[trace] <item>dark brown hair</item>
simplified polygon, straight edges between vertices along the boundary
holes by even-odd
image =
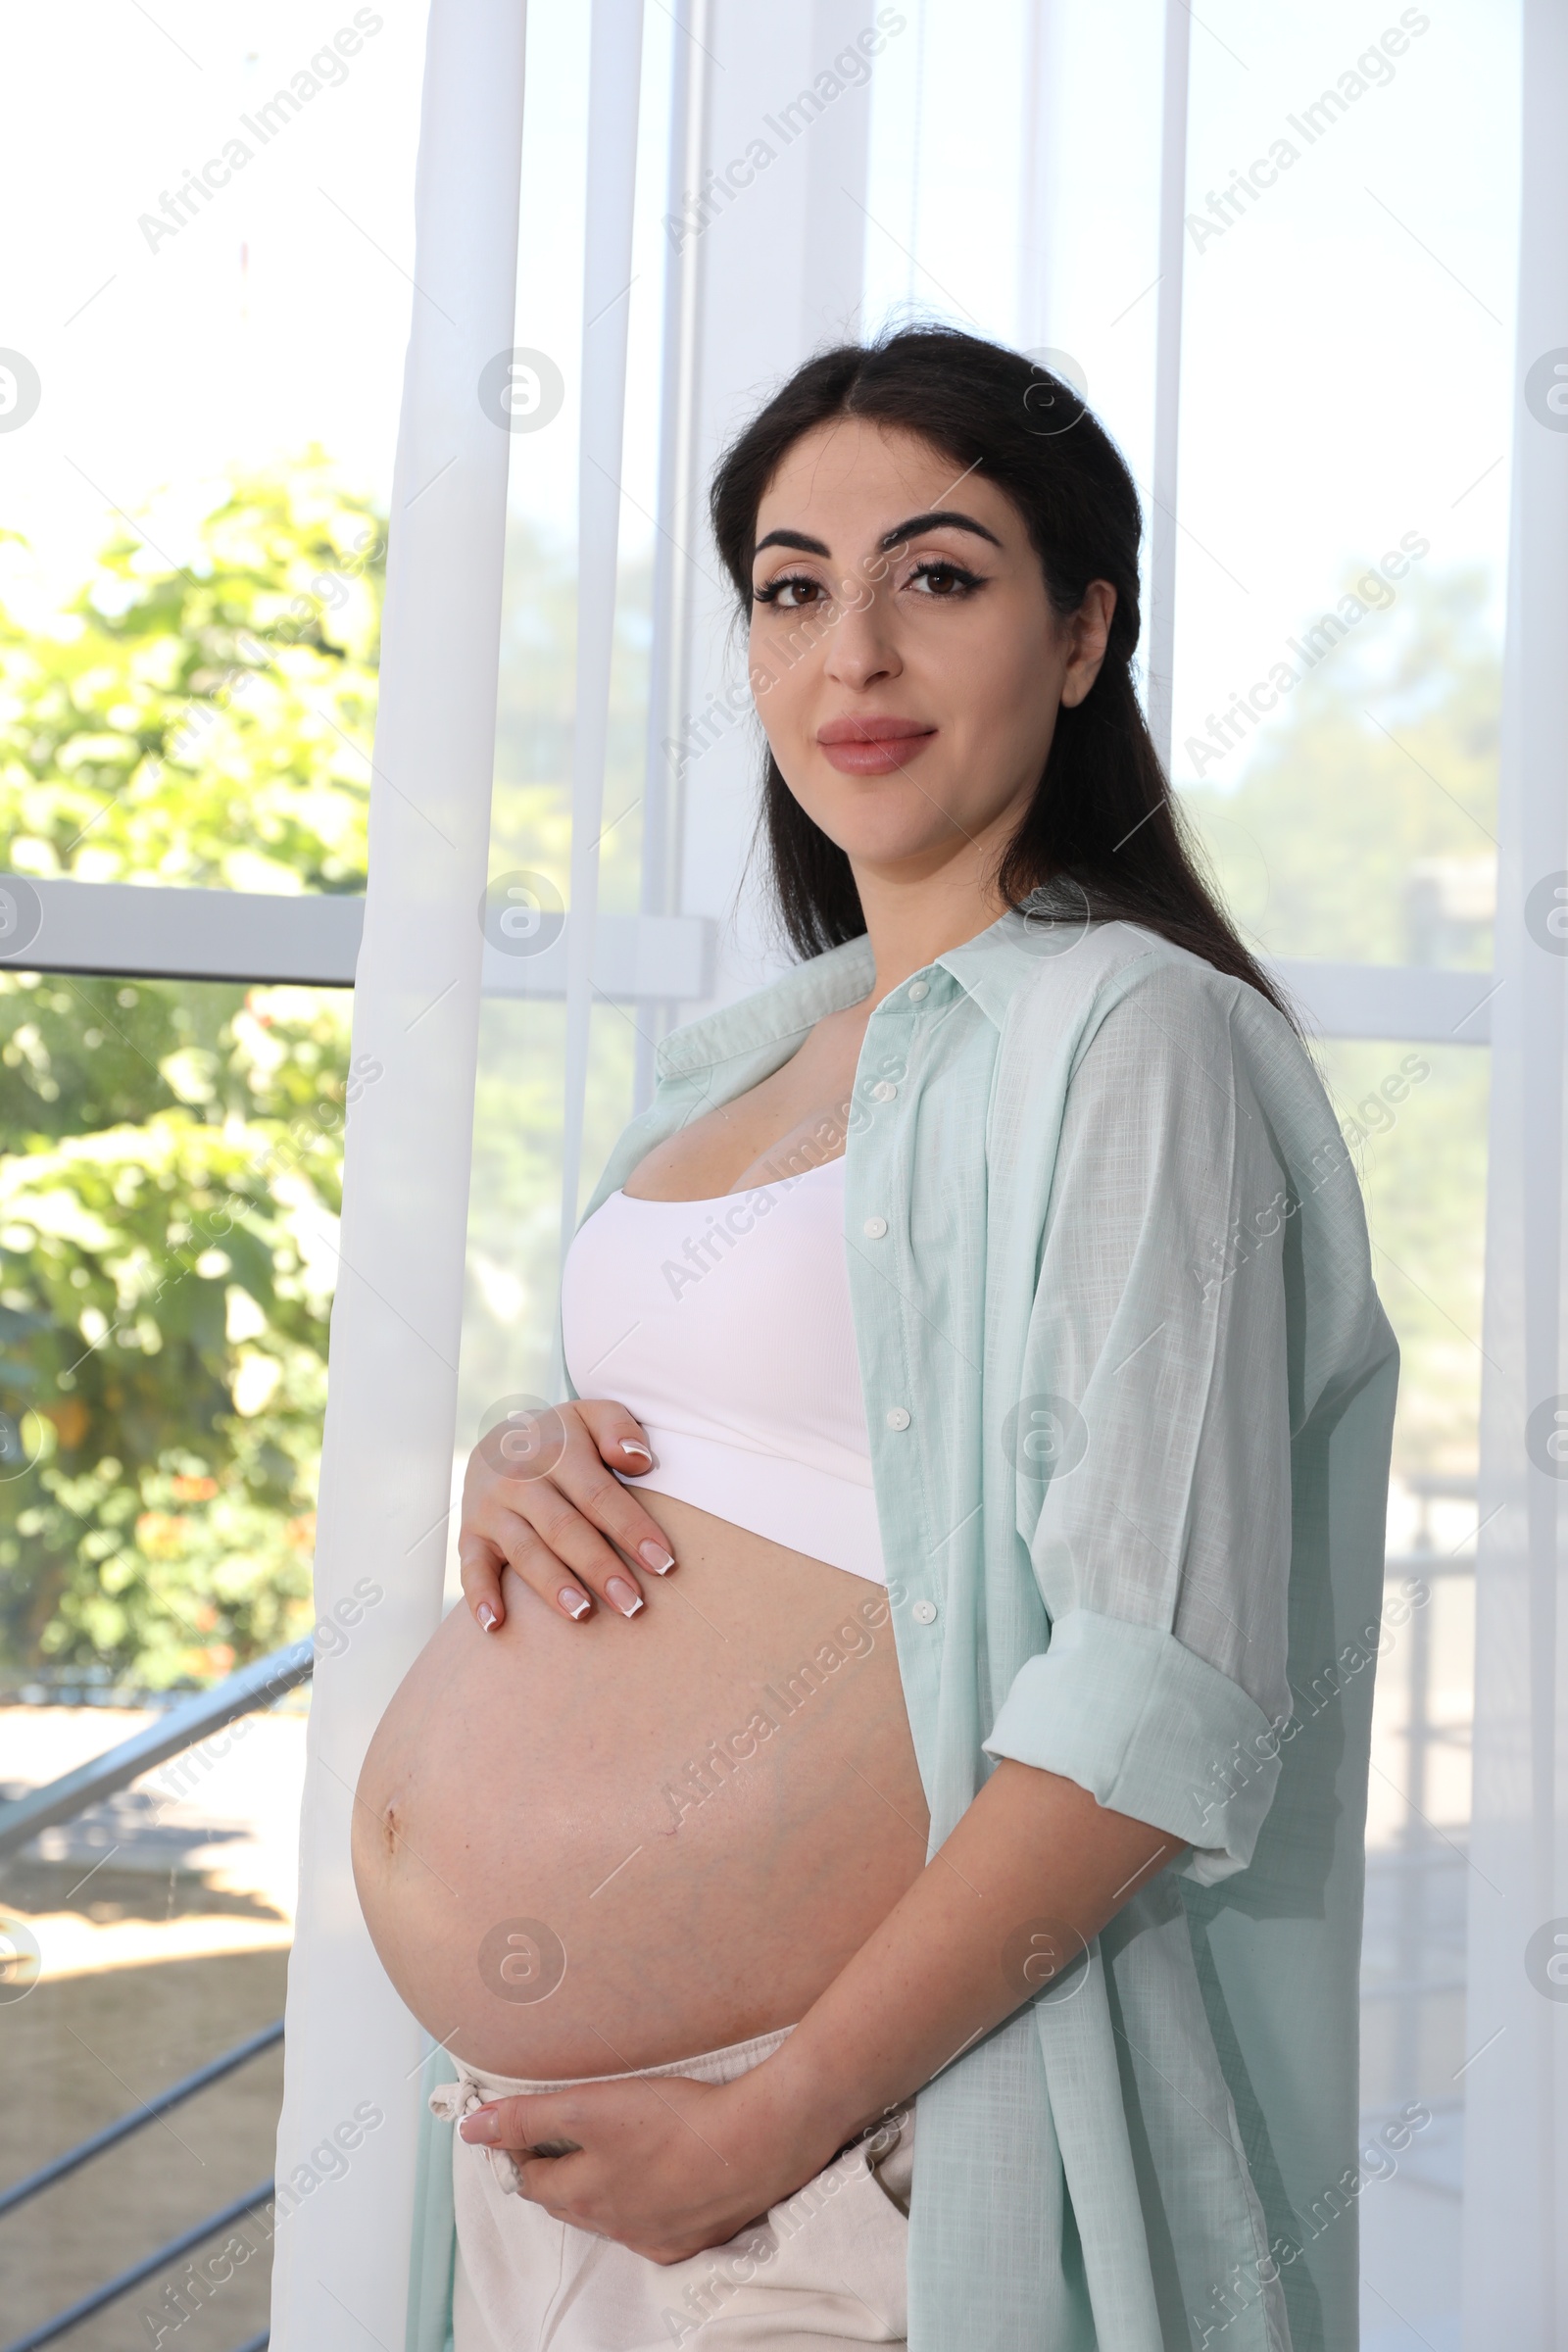
[[[789,450],[803,435],[838,417],[861,417],[920,435],[961,469],[981,472],[1012,500],[1041,561],[1049,602],[1063,618],[1079,610],[1090,581],[1104,578],[1116,589],[1115,610],[1102,667],[1083,702],[1060,710],[1041,781],[998,869],[997,884],[1006,904],[1015,907],[1047,884],[1100,919],[1125,919],[1152,931],[1254,988],[1291,1019],[1291,1008],[1241,941],[1200,869],[1137,698],[1131,665],[1140,634],[1139,563],[1142,518],[1136,485],[1112,441],[1072,387],[1014,351],[950,328],[930,325],[829,351],[804,364],[726,451],[713,477],[710,510],[716,542],[746,616],[750,617],[757,518],[763,493]],[[801,808],[768,753],[759,832],[765,842],[776,912],[791,946],[803,959],[860,935],[866,927],[849,858]]]

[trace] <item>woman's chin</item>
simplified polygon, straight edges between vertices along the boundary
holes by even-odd
[[[858,870],[914,881],[924,879],[977,840],[995,812],[964,809],[958,793],[926,788],[924,777],[918,791],[908,778],[836,779],[837,790],[804,806],[818,828],[841,849]]]
[[[792,793],[815,825],[848,856],[857,870],[911,882],[925,880],[961,853],[997,835],[999,851],[1023,811],[1019,796],[1006,792],[975,793],[973,772],[959,775],[946,752],[926,755],[916,771],[858,776],[840,775],[821,765],[800,786],[784,771]]]

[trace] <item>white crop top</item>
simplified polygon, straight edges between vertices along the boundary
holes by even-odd
[[[649,1487],[867,1580],[886,1584],[872,1483],[869,1445],[850,1299],[844,1234],[843,1154],[804,1172],[737,1194],[694,1201],[647,1200],[616,1191],[577,1229],[563,1271],[562,1315],[565,1366],[578,1396],[620,1400],[643,1425],[655,1457],[652,1469],[624,1478],[630,1491]]]

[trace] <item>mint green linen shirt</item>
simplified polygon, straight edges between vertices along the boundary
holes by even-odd
[[[896,987],[870,1015],[855,1083],[844,1178],[849,1279],[898,1658],[937,1849],[1004,1754],[1073,1779],[1107,1805],[1183,1838],[1186,1849],[1074,1961],[920,2091],[908,2252],[913,2352],[1157,2352],[1200,2344],[1243,2352],[1350,2352],[1356,2341],[1357,1983],[1365,1799],[1396,1349],[1374,1290],[1356,1173],[1308,1054],[1256,992],[1131,924],[1082,922],[1039,896]],[[662,1041],[654,1101],[621,1134],[583,1215],[591,1214],[662,1139],[777,1070],[819,1019],[870,994],[875,962],[862,936]],[[998,1969],[1051,1943],[1048,1921],[997,1921]],[[571,1396],[558,1325],[554,1395]]]

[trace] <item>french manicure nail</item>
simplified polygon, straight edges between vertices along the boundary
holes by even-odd
[[[667,1572],[674,1564],[673,1556],[652,1540],[647,1540],[639,1545],[639,1555],[653,1571],[662,1575]]]
[[[558,1596],[562,1607],[574,1619],[580,1619],[588,1610],[590,1606],[588,1598],[579,1591],[569,1588],[562,1590]]]
[[[480,1603],[476,1613],[481,1627],[486,1633],[490,1633],[500,1621],[498,1613],[487,1600]]]
[[[645,1605],[644,1600],[625,1580],[618,1577],[612,1577],[607,1582],[606,1592],[622,1614],[629,1618]]]
[[[651,1465],[653,1460],[651,1449],[637,1442],[621,1440],[620,1445],[623,1451],[629,1454],[642,1454]]]
[[[494,2110],[480,2109],[464,2118],[459,2127],[461,2136],[469,2143],[493,2144],[498,2137],[499,2120]]]

